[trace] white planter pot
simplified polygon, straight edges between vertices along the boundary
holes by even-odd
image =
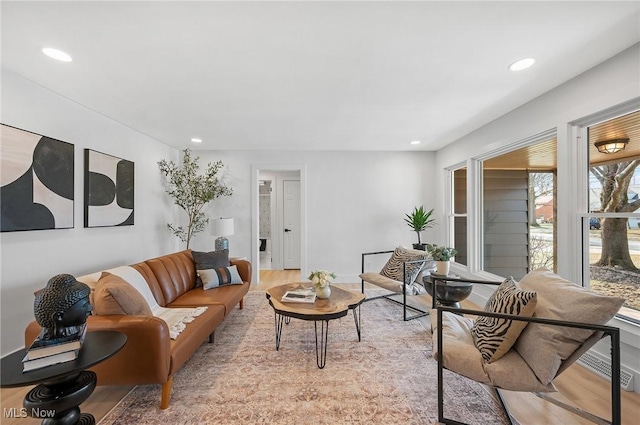
[[[327,299],[329,298],[331,294],[331,290],[329,285],[328,285],[324,287],[317,287],[316,290],[316,294],[317,298],[323,299]]]
[[[448,275],[450,270],[450,261],[436,261],[436,273],[440,275]]]

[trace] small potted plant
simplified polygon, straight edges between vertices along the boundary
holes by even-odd
[[[426,250],[430,253],[433,260],[436,261],[436,273],[440,275],[449,275],[450,262],[451,258],[457,254],[457,250],[453,248],[446,247],[433,244],[426,244]]]
[[[435,224],[435,219],[431,218],[434,210],[425,211],[424,206],[414,207],[414,211],[410,214],[405,214],[406,218],[403,219],[409,226],[413,231],[417,233],[418,240],[418,244],[413,244],[413,249],[425,250],[425,244],[421,243],[421,232],[429,228],[433,227],[433,224]]]

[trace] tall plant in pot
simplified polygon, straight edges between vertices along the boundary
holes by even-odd
[[[406,214],[404,220],[413,231],[416,232],[418,239],[418,243],[413,245],[414,250],[415,249],[425,250],[425,244],[421,243],[421,232],[432,227],[435,223],[435,219],[431,218],[434,209],[425,212],[424,206],[414,207],[413,213]]]
[[[204,229],[209,220],[201,210],[209,202],[221,196],[232,196],[232,190],[219,180],[218,174],[223,165],[222,161],[208,164],[204,174],[198,174],[199,167],[198,163],[199,157],[192,157],[189,149],[185,148],[181,167],[172,161],[162,160],[158,162],[159,168],[167,183],[166,192],[174,199],[174,203],[182,208],[188,216],[188,223],[186,229],[182,226],[175,226],[169,223],[168,227],[181,241],[186,242],[186,248],[188,249],[192,237]]]
[[[457,250],[453,248],[443,246],[439,246],[434,244],[426,244],[426,249],[436,263],[436,273],[440,275],[448,275],[450,268],[450,262],[451,258],[457,254]]]

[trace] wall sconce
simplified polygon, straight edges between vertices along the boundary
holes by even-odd
[[[212,233],[215,236],[219,236],[215,241],[215,250],[229,249],[228,239],[224,236],[234,235],[234,218],[224,218],[220,217],[213,220]]]
[[[615,153],[625,149],[626,145],[629,141],[629,138],[619,138],[621,139],[616,139],[600,141],[594,144],[598,151],[606,154]]]

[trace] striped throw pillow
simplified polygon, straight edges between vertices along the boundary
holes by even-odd
[[[196,270],[203,283],[203,289],[206,290],[230,284],[242,284],[243,282],[235,265],[228,267],[223,267],[214,269]]]
[[[410,285],[415,280],[426,261],[429,257],[429,254],[424,251],[414,250],[409,249],[399,246],[394,251],[391,257],[380,272],[381,275],[400,282],[406,282]],[[406,265],[406,280],[403,278],[404,262],[418,260],[418,262],[412,263]]]
[[[527,326],[527,322],[483,316],[479,316],[475,321],[471,330],[475,345],[481,353],[485,362],[490,363],[497,360],[509,351],[522,331]],[[483,311],[489,312],[532,317],[537,303],[537,292],[521,290],[511,276],[502,283],[490,298]]]

